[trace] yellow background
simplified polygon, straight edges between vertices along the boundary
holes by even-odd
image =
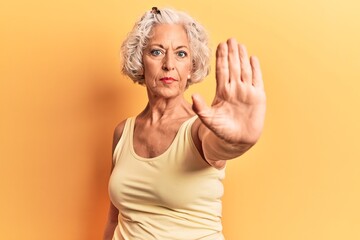
[[[214,51],[218,42],[234,37],[247,46],[250,53],[258,56],[261,61],[268,99],[268,108],[264,132],[258,144],[242,157],[229,163],[225,183],[223,218],[225,237],[231,240],[249,240],[360,239],[360,155],[358,146],[360,133],[360,72],[360,1],[299,0],[183,1],[133,1],[67,0],[59,1],[39,0],[29,1],[9,0],[0,2],[0,195],[0,239],[89,240],[101,239],[108,208],[107,184],[110,167],[112,132],[117,122],[140,111],[146,103],[145,89],[133,83],[120,74],[119,59],[119,46],[139,15],[153,6],[171,6],[188,12],[209,30]],[[190,88],[186,96],[199,91],[210,104],[215,88],[214,71],[204,82]]]

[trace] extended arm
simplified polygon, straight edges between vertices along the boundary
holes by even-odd
[[[237,43],[235,39],[230,39],[225,43],[219,44],[216,54],[216,73],[217,87],[215,96],[211,107],[207,106],[205,102],[200,95],[193,95],[193,108],[201,122],[198,127],[198,137],[201,143],[203,153],[207,161],[212,165],[219,168],[223,165],[224,160],[228,160],[239,156],[245,152],[255,144],[259,138],[262,131],[265,116],[266,100],[259,60],[255,57],[248,57],[245,46]]]

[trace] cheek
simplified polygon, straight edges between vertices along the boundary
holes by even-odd
[[[187,63],[185,64],[184,64],[182,68],[183,72],[184,75],[189,76],[187,75],[191,74],[192,70],[192,65],[191,63]]]
[[[144,76],[148,77],[149,79],[149,80],[155,77],[159,74],[159,70],[158,70],[155,65],[154,67],[152,64],[148,64],[144,66]]]

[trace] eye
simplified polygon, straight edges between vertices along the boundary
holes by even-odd
[[[154,49],[150,51],[150,54],[153,56],[158,56],[162,54],[162,51],[158,49]]]
[[[188,55],[187,52],[183,51],[179,51],[178,53],[177,51],[177,55],[181,58],[184,58]]]

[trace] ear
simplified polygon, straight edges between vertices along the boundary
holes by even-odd
[[[194,71],[194,67],[190,66],[190,69],[189,67],[188,72],[187,79],[190,79]]]

